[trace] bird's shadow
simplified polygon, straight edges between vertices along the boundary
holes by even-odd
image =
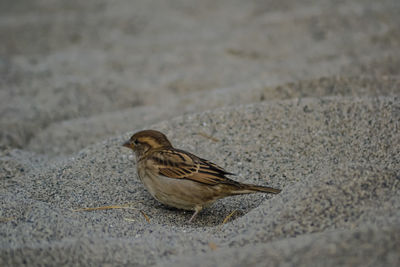
[[[188,222],[195,211],[191,211],[183,210],[161,204],[150,196],[146,197],[146,200],[144,204],[141,208],[144,213],[150,218],[151,223],[155,223],[163,225],[193,227],[215,227],[235,220],[243,216],[253,209],[258,207],[262,203],[268,199],[264,194],[254,194],[250,195],[235,196],[219,200],[210,206],[202,210],[191,223]]]

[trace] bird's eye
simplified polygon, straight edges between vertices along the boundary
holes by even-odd
[[[140,144],[139,143],[139,142],[136,138],[134,141],[135,146],[136,145]]]

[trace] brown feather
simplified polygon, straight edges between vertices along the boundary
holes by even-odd
[[[276,189],[271,187],[254,185],[246,184],[240,184],[240,187],[233,191],[231,192],[234,194],[246,194],[260,192],[277,194],[281,192],[281,190],[280,189]]]
[[[189,179],[201,183],[210,185],[223,184],[228,184],[237,185],[238,183],[224,176],[230,174],[221,167],[213,163],[181,150],[173,149],[164,149],[162,150],[156,150],[150,154],[148,159],[153,161],[153,166],[158,169],[159,174],[170,178],[181,179]]]

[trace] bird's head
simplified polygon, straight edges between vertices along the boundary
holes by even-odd
[[[140,131],[136,133],[127,141],[122,146],[132,149],[135,153],[138,159],[145,155],[148,152],[154,149],[165,148],[172,147],[172,145],[164,134],[158,131],[152,130],[143,130],[145,131]]]

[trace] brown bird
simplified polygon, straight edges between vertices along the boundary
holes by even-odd
[[[203,208],[208,206],[217,200],[228,196],[260,192],[277,194],[282,190],[269,187],[240,183],[226,177],[226,175],[233,175],[217,165],[209,161],[198,157],[185,151],[174,148],[164,134],[158,131],[152,130],[144,130],[134,134],[123,146],[130,148],[134,151],[136,156],[138,176],[146,188],[153,197],[160,202],[168,206],[186,210],[193,210],[194,212],[189,221],[189,224]]]

